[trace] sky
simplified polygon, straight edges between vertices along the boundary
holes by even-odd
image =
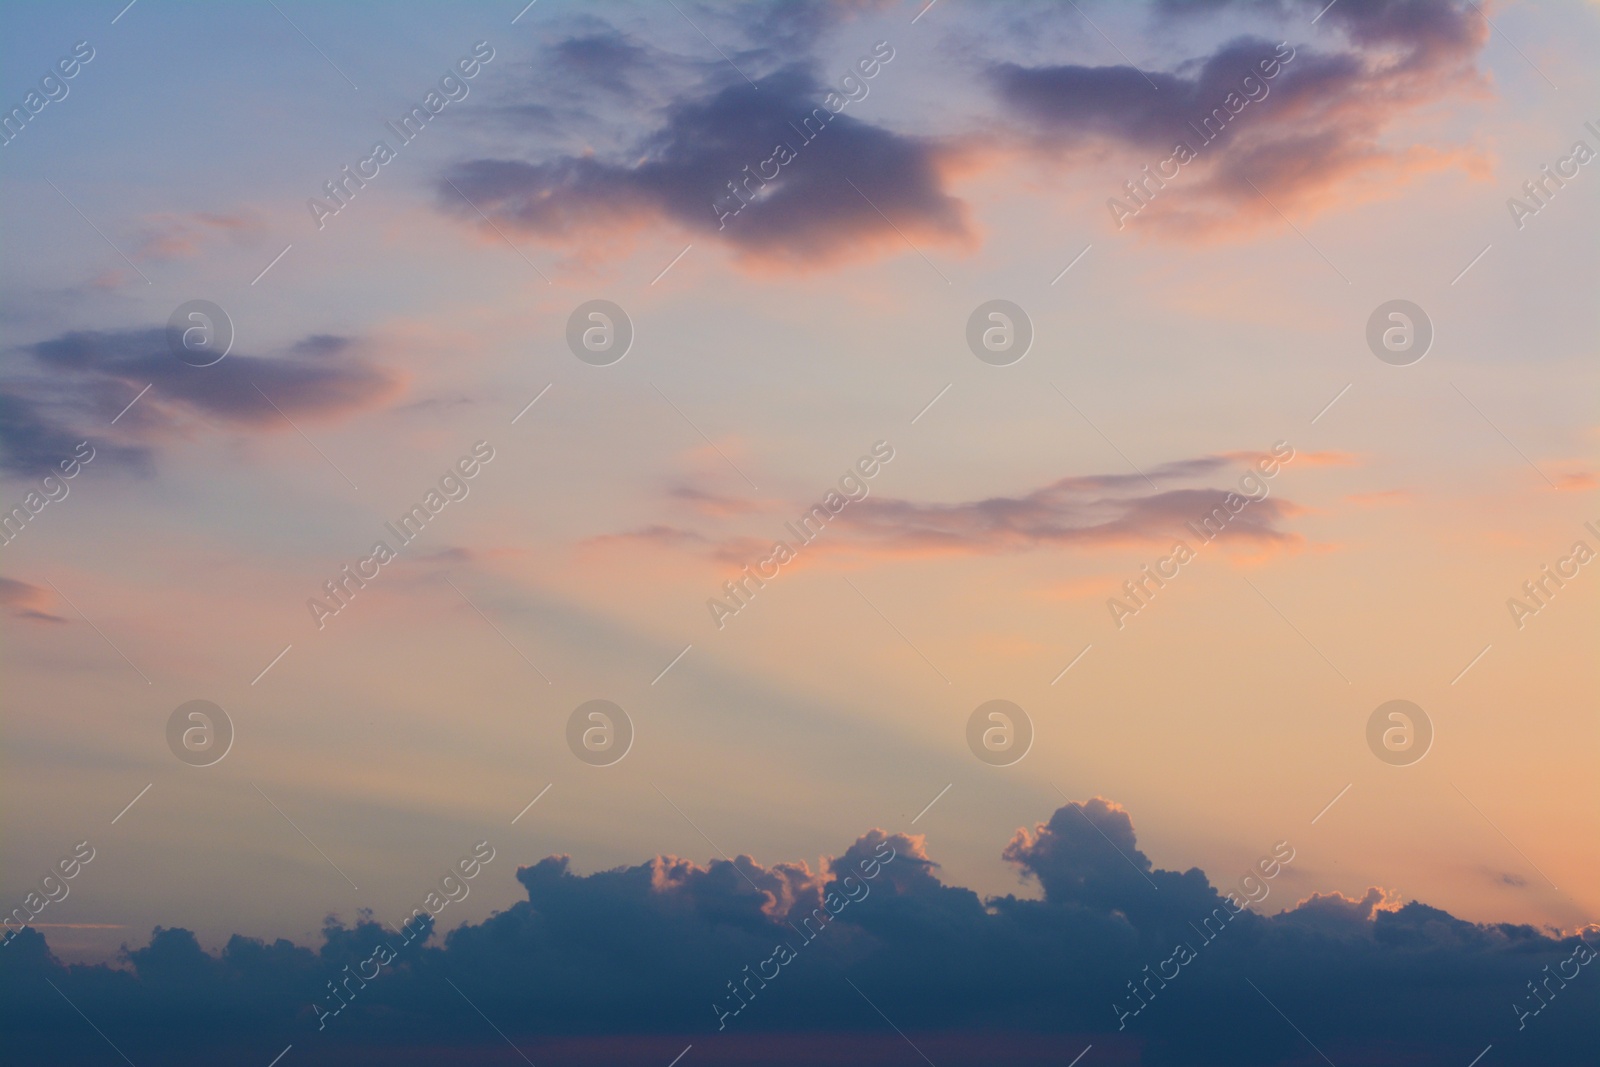
[[[1564,1064],[1594,1038],[1595,977],[1531,1017],[1528,983],[1600,938],[1600,728],[1595,717],[1596,393],[1600,4],[1452,0],[972,2],[208,4],[113,1],[0,8],[1,605],[5,775],[0,972],[9,1030],[76,1063],[228,1055],[425,1063],[698,1058],[963,1063],[1002,1051],[1017,1062],[1233,1063],[1376,1062],[1403,1052]],[[849,904],[764,997],[732,1016],[728,985],[835,890]],[[423,908],[428,928],[333,1022],[327,984]],[[1193,929],[1197,977],[1133,1015],[1130,985]],[[1215,950],[1196,927],[1232,893],[1243,909]],[[892,859],[859,901],[843,880],[880,845]]]

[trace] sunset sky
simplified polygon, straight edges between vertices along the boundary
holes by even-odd
[[[665,858],[824,869],[875,828],[978,897],[1053,902],[1041,826],[1071,809],[1136,829],[1139,873],[1199,870],[1221,891],[1284,840],[1296,851],[1255,911],[1270,916],[1321,893],[1391,911],[1416,900],[1471,924],[1524,924],[1557,941],[1600,919],[1596,570],[1574,546],[1600,553],[1596,302],[1600,265],[1600,159],[1600,4],[1571,2],[870,3],[205,4],[116,1],[6,7],[0,109],[22,108],[0,153],[5,382],[0,383],[0,508],[57,495],[9,530],[0,564],[6,813],[0,891],[11,909],[82,840],[96,855],[33,923],[60,962],[123,967],[157,927],[186,929],[211,954],[235,935],[316,947],[328,916],[399,925],[450,866],[486,839],[497,855],[436,921],[462,947],[537,889],[546,856],[584,877]],[[214,701],[233,721],[233,747],[214,766],[187,766],[168,748],[168,717],[189,700]],[[569,715],[595,698],[616,702],[632,721],[632,749],[612,766],[586,766],[567,745]],[[995,698],[1025,709],[1034,740],[1019,762],[986,766],[967,746],[968,717]],[[168,317],[195,299],[224,309],[234,342],[220,363],[190,367],[168,348]],[[1368,748],[1368,717],[1397,698],[1422,707],[1434,730],[1426,759],[1392,766]],[[997,367],[968,349],[968,316],[990,299],[1023,308],[1034,336],[1021,361]],[[569,315],[597,298],[626,311],[634,337],[621,361],[595,366],[568,350]],[[1420,361],[1394,366],[1368,349],[1368,318],[1394,299],[1423,308],[1434,336]],[[399,551],[334,615],[307,605],[382,540]],[[1275,472],[1214,543],[1192,529],[1276,449]],[[796,551],[733,616],[708,604],[781,541]],[[787,530],[846,478],[862,489],[808,545]],[[408,545],[387,531],[448,477],[451,498]],[[1124,591],[1183,541],[1193,554],[1142,606]],[[1542,956],[1491,996],[1494,1026],[1543,965]],[[432,93],[440,106],[410,143],[391,127]],[[1121,973],[1088,996],[1108,1032]],[[1578,570],[1533,601],[1523,585],[1563,566]],[[1230,121],[1209,144],[1194,127],[1220,107]],[[818,107],[829,121],[808,141],[796,127]],[[111,1051],[86,1030],[83,1063]],[[922,1062],[893,1042],[878,1062]]]

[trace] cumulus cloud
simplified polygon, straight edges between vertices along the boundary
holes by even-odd
[[[1327,894],[1315,893],[1298,903],[1295,908],[1284,916],[1284,921],[1301,928],[1317,930],[1329,935],[1358,935],[1366,929],[1365,924],[1373,920],[1379,909],[1399,911],[1400,903],[1379,887],[1370,887],[1361,897],[1352,898],[1335,891]]]
[[[163,328],[72,332],[26,346],[34,373],[18,379],[0,398],[0,467],[24,474],[47,474],[80,440],[94,439],[98,465],[151,468],[151,443],[171,433],[174,420],[188,416],[250,429],[288,430],[283,416],[313,420],[343,417],[383,402],[401,389],[400,377],[366,359],[353,339],[328,335],[307,336],[283,354],[267,357],[234,352],[212,367],[193,368],[171,355]],[[148,386],[150,390],[124,415],[118,414]]]
[[[803,1062],[826,1053],[838,1064],[875,1064],[910,1051],[879,1041],[885,1015],[940,1067],[995,1063],[1059,1064],[1091,1042],[1117,1063],[1286,1066],[1315,1060],[1302,1032],[1336,1063],[1467,1062],[1492,1041],[1498,1064],[1578,1064],[1587,1053],[1600,984],[1572,978],[1534,1024],[1520,1030],[1510,1005],[1525,995],[1525,983],[1580,949],[1578,938],[1511,924],[1475,924],[1374,888],[1356,898],[1320,893],[1283,910],[1245,909],[1219,925],[1225,895],[1202,870],[1165,871],[1140,850],[1130,814],[1105,798],[1066,803],[1045,822],[1017,832],[1002,855],[1043,889],[1043,899],[988,898],[944,882],[923,838],[873,829],[821,865],[657,856],[638,865],[579,875],[565,856],[549,856],[515,872],[527,898],[481,922],[401,947],[397,959],[359,987],[322,1031],[311,1003],[332,1001],[328,986],[396,937],[392,924],[364,912],[351,927],[330,919],[319,949],[234,936],[218,954],[205,953],[188,930],[158,928],[145,948],[125,949],[121,966],[61,966],[38,931],[26,930],[0,951],[0,1015],[15,1055],[68,1064],[105,1062],[105,1045],[83,1026],[74,1004],[135,1061],[196,1064],[293,1046],[297,1063],[515,1062],[506,1040],[537,1062],[600,1063],[655,1056],[665,1062],[691,1043],[698,1063]],[[1118,1003],[1181,943],[1197,957],[1148,993],[1146,1007],[1119,1029]],[[744,1007],[723,1020],[737,984]],[[1299,1027],[1286,1027],[1252,983]],[[766,965],[788,944],[792,961]]]

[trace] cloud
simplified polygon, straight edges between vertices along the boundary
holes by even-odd
[[[253,243],[265,232],[265,219],[261,212],[251,208],[231,212],[156,213],[144,216],[140,223],[140,235],[135,255],[139,258],[163,261],[198,257],[205,251],[207,246],[222,237],[243,244]]]
[[[1566,492],[1588,492],[1600,486],[1600,477],[1595,472],[1586,470],[1558,472],[1556,486],[1558,490]]]
[[[141,382],[152,383],[151,406],[175,405],[202,415],[253,426],[282,424],[282,413],[315,419],[337,417],[373,405],[397,392],[398,383],[388,372],[351,355],[350,339],[316,334],[296,344],[290,357],[266,358],[234,353],[211,367],[194,368],[176,359],[168,349],[164,329],[108,331],[77,331],[30,346],[30,351],[48,370],[95,379],[110,380],[138,390]]]
[[[835,28],[869,15],[889,10],[899,5],[900,0],[789,0],[785,2],[768,4],[756,10],[756,21],[750,25],[749,37],[754,45],[778,56],[790,55],[812,48]]]
[[[1143,474],[1071,476],[1019,496],[999,496],[947,504],[927,503],[875,496],[850,505],[837,537],[829,541],[829,550],[895,555],[992,554],[1068,546],[1170,545],[1174,539],[1189,536],[1187,523],[1199,523],[1219,508],[1232,515],[1223,529],[1222,542],[1263,547],[1298,545],[1301,536],[1281,529],[1284,521],[1304,510],[1298,505],[1271,495],[1242,506],[1239,493],[1221,488],[1150,489],[1152,485],[1194,480],[1223,471],[1231,463],[1248,464],[1260,458],[1256,452],[1198,457],[1160,465]]]
[[[1381,909],[1399,911],[1401,903],[1379,887],[1370,887],[1360,898],[1347,897],[1338,892],[1311,894],[1282,916],[1283,921],[1303,929],[1314,930],[1327,935],[1360,936]]]
[[[651,62],[651,51],[608,26],[602,29],[563,39],[551,48],[551,67],[565,77],[580,80],[587,86],[610,91],[624,97],[631,97],[636,91],[636,76],[648,70]]]
[[[1358,454],[1336,450],[1319,450],[1317,451],[1294,451],[1292,462],[1301,467],[1353,467],[1362,465],[1362,458]],[[1261,457],[1261,453],[1245,451],[1233,451],[1219,454],[1222,458],[1244,465],[1252,464]]]
[[[452,184],[497,225],[555,243],[574,244],[595,236],[664,223],[724,244],[749,263],[791,267],[812,266],[904,247],[904,238],[965,248],[974,240],[964,205],[945,191],[941,170],[947,152],[934,142],[889,131],[824,105],[825,100],[841,101],[804,66],[791,66],[759,79],[759,91],[742,82],[670,105],[663,124],[642,137],[634,148],[609,159],[596,154],[570,155],[534,162],[515,159],[475,159],[454,167],[438,185],[440,207],[474,227],[483,225],[474,207],[463,203]],[[771,162],[780,144],[794,155],[788,163]]]
[[[801,1062],[827,1048],[841,1065],[874,1064],[911,1053],[874,1042],[886,1016],[939,1067],[992,1064],[1000,1047],[1008,1062],[1045,1065],[1093,1043],[1119,1063],[1270,1066],[1310,1063],[1305,1033],[1336,1063],[1465,1062],[1493,1042],[1498,1063],[1526,1065],[1582,1062],[1600,983],[1572,978],[1544,1013],[1520,1031],[1507,1005],[1529,1000],[1524,984],[1584,950],[1577,937],[1506,924],[1475,924],[1373,887],[1358,897],[1319,893],[1274,914],[1265,905],[1278,890],[1270,878],[1251,881],[1262,907],[1236,910],[1202,870],[1165,871],[1140,850],[1129,812],[1100,797],[1068,803],[1006,844],[1002,856],[1043,888],[1043,898],[982,897],[944,881],[922,838],[873,829],[815,870],[803,862],[763,865],[747,855],[706,863],[662,854],[637,865],[580,875],[566,856],[549,856],[515,871],[527,899],[443,937],[397,945],[398,958],[374,974],[366,962],[379,944],[396,944],[395,925],[363,912],[352,927],[329,919],[319,949],[234,936],[218,954],[205,953],[188,930],[157,928],[147,947],[123,950],[122,966],[61,966],[38,931],[26,930],[0,951],[0,1016],[15,1056],[68,1064],[104,1062],[104,1045],[84,1030],[75,1005],[134,1060],[196,1065],[292,1043],[298,1064],[513,1061],[505,1040],[535,1062],[616,1063],[619,1048],[670,1058],[692,1043],[697,1063]],[[1270,852],[1292,866],[1297,848],[1278,841]],[[1186,945],[1195,959],[1177,968],[1174,945]]]
[[[800,559],[974,555],[993,555],[1044,549],[1149,546],[1169,548],[1175,540],[1199,537],[1188,524],[1209,521],[1218,545],[1261,552],[1297,548],[1305,542],[1303,536],[1285,528],[1286,521],[1306,511],[1305,507],[1272,494],[1273,481],[1257,477],[1247,488],[1238,478],[1234,489],[1203,487],[1150,488],[1211,477],[1233,466],[1246,470],[1263,457],[1260,453],[1232,452],[1172,461],[1149,469],[1150,482],[1139,473],[1069,476],[1023,494],[949,503],[930,503],[872,495],[847,504],[834,523],[822,499],[775,509],[680,486],[671,492],[672,500],[688,504],[700,517],[719,522],[759,511],[770,530],[712,536],[683,525],[659,523],[630,531],[589,538],[584,547],[640,547],[697,552],[718,563],[738,567],[771,554],[774,533],[795,548],[801,543],[793,529],[809,518],[811,531],[824,524],[828,533],[799,551]],[[1298,452],[1289,463],[1319,466],[1354,462],[1347,453]],[[788,526],[765,520],[789,518]],[[829,521],[814,516],[819,509]]]
[[[599,535],[585,539],[580,545],[587,548],[607,548],[618,545],[642,544],[660,548],[675,548],[687,545],[704,543],[707,539],[697,532],[680,527],[659,523],[621,533]]]
[[[72,458],[78,445],[88,438],[67,423],[69,419],[80,424],[78,411],[63,416],[60,409],[77,406],[67,402],[53,404],[47,400],[36,400],[18,391],[0,390],[0,468],[24,476],[41,477],[61,474],[59,464]],[[104,447],[104,456],[119,465],[146,472],[150,465],[150,450],[140,446],[109,445]],[[102,455],[102,446],[96,445],[96,456]]]
[[[760,506],[749,500],[706,491],[690,486],[681,486],[671,490],[670,497],[700,515],[713,518],[726,518],[760,511]]]
[[[1108,597],[1117,595],[1120,588],[1119,576],[1111,574],[1101,574],[1093,576],[1035,585],[1028,589],[1027,593],[1036,598],[1052,600],[1081,600],[1102,601]]]
[[[850,546],[894,555],[987,554],[1064,546],[1168,545],[1186,535],[1188,522],[1198,523],[1218,509],[1231,513],[1226,501],[1243,499],[1237,494],[1223,489],[1173,489],[1138,496],[1088,492],[1072,477],[1019,497],[997,497],[953,504],[927,504],[885,498],[869,499],[855,506],[848,525]],[[1223,528],[1223,541],[1271,546],[1291,545],[1300,542],[1300,536],[1280,529],[1283,520],[1300,512],[1298,504],[1269,496],[1243,507]]]
[[[67,620],[46,610],[54,605],[54,597],[43,588],[21,581],[0,577],[0,605],[16,618],[45,623],[64,624]]]
[[[1308,452],[1296,452],[1294,461],[1302,466],[1321,467],[1353,467],[1361,465],[1362,459],[1357,454],[1335,450],[1324,450]],[[1234,453],[1229,455],[1248,457],[1249,453]]]
[[[1332,202],[1334,190],[1390,188],[1412,173],[1472,163],[1472,157],[1453,146],[1440,147],[1387,136],[1410,112],[1482,90],[1484,83],[1474,64],[1488,37],[1487,24],[1464,0],[1369,1],[1334,4],[1320,22],[1339,31],[1342,46],[1325,52],[1245,33],[1171,73],[1120,66],[992,64],[987,74],[1003,105],[1032,133],[1034,150],[1051,157],[1105,145],[1144,154],[1156,179],[1135,175],[1150,209],[1174,232],[1197,237],[1225,230],[1282,224],[1277,210],[1310,213]],[[1170,5],[1196,14],[1225,12],[1234,24],[1246,13],[1258,22],[1275,22],[1287,9],[1279,5],[1216,3]],[[1161,167],[1181,142],[1196,154],[1196,161]],[[1261,78],[1258,63],[1275,58],[1281,67],[1272,79]],[[1109,193],[1142,214],[1141,201],[1120,188]]]
[[[549,46],[523,101],[497,107],[508,131],[506,149],[451,166],[436,184],[440,209],[493,239],[492,223],[587,257],[662,226],[725,245],[748,269],[809,269],[907,252],[906,241],[965,253],[980,239],[967,204],[951,192],[956,179],[1017,149],[1070,173],[1116,151],[1158,166],[1181,140],[1198,154],[1169,180],[1182,187],[1150,197],[1150,214],[1166,219],[1159,231],[1193,238],[1283,224],[1278,210],[1304,217],[1336,202],[1388,194],[1407,176],[1450,167],[1484,172],[1483,160],[1457,144],[1422,142],[1401,128],[1407,117],[1486,88],[1475,64],[1489,30],[1468,0],[1345,0],[1319,18],[1317,48],[1278,42],[1304,31],[1309,4],[1204,2],[1174,7],[1238,33],[1199,58],[1173,58],[1165,70],[995,59],[979,63],[988,98],[933,137],[894,127],[899,115],[864,109],[823,81],[819,46],[839,26],[887,5],[811,0],[760,7],[739,20],[706,8],[716,36],[750,42],[706,63],[669,53],[596,17],[575,18],[576,31]],[[1271,79],[1260,79],[1259,63],[1272,58],[1282,66]],[[1024,35],[1031,18],[1008,20],[1005,34]],[[1127,191],[1115,186],[1106,192],[1136,206]],[[892,59],[876,77],[896,78]],[[874,82],[856,83],[865,100]],[[639,106],[646,92],[660,108]]]
[[[1352,494],[1345,496],[1346,502],[1359,507],[1378,507],[1408,503],[1415,498],[1415,493],[1408,489],[1393,489]]]
[[[149,443],[173,432],[173,421],[188,416],[250,429],[288,430],[285,419],[337,419],[375,406],[400,392],[401,378],[363,357],[353,339],[328,335],[307,336],[280,356],[263,357],[234,352],[212,367],[193,368],[171,355],[163,328],[75,331],[23,347],[38,372],[0,395],[0,467],[26,474],[46,474],[83,439],[116,438],[104,448],[110,463],[147,471],[152,464]],[[127,406],[148,387],[136,406]]]

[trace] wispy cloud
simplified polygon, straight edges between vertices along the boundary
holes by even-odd
[[[65,624],[68,620],[48,610],[54,606],[54,595],[41,587],[13,579],[0,577],[0,606],[14,617],[33,622],[52,624]]]

